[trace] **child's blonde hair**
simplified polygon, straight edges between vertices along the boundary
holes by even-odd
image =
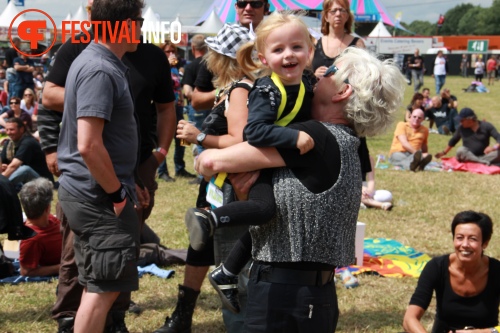
[[[310,50],[314,49],[314,43],[307,26],[301,18],[304,14],[303,12],[291,11],[282,11],[278,12],[274,12],[258,25],[255,31],[255,40],[245,44],[237,51],[237,58],[238,62],[243,69],[248,72],[255,72],[260,70],[259,76],[271,75],[271,70],[268,66],[263,66],[261,62],[254,60],[253,53],[254,48],[258,53],[263,54],[266,47],[266,40],[270,33],[276,29],[281,27],[285,24],[291,23],[296,25],[302,29],[305,36],[307,36],[306,43]]]

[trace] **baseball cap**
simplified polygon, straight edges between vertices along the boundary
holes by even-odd
[[[461,120],[467,118],[471,118],[476,117],[476,115],[472,109],[468,108],[463,108],[460,112],[458,116],[456,118],[457,120]]]
[[[252,38],[248,29],[244,27],[237,24],[225,24],[215,37],[207,37],[204,42],[213,50],[218,53],[236,59],[236,53],[239,48],[244,44],[253,39]]]

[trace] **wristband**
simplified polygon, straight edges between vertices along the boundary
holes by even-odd
[[[120,188],[116,191],[112,193],[108,193],[109,196],[114,205],[116,203],[121,203],[124,201],[126,194],[126,190],[122,183],[121,185],[120,183]]]
[[[113,207],[119,209],[124,207],[126,203],[126,202],[125,198],[122,202],[117,203],[113,202]]]
[[[154,152],[158,152],[162,154],[165,158],[167,154],[167,152],[168,151],[161,147],[159,147],[155,149]]]

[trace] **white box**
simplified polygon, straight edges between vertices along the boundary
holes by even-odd
[[[14,259],[19,259],[20,251],[19,253],[20,247],[20,241],[14,240],[16,241],[11,241],[7,239],[5,239],[3,245],[4,254],[7,258]]]
[[[362,266],[363,264],[364,238],[366,224],[361,222],[357,222],[355,238],[355,249],[356,265],[358,266]]]

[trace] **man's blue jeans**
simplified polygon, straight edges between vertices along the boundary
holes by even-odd
[[[21,165],[9,176],[9,180],[15,187],[18,192],[19,192],[23,184],[24,184],[32,180],[40,177],[38,173],[35,171],[29,166],[25,165]]]
[[[440,91],[443,86],[444,86],[446,79],[446,75],[435,75],[435,76],[436,94],[440,94]]]

